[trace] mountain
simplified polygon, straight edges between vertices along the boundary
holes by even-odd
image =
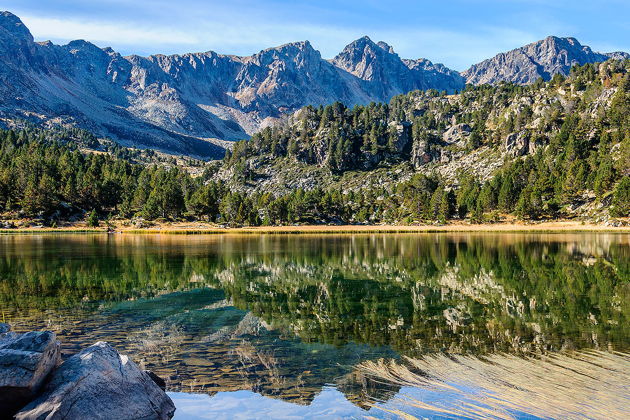
[[[626,220],[609,220],[609,216],[627,218],[630,210],[630,60],[575,66],[570,75],[523,87],[509,83],[468,87],[457,94],[418,90],[391,98],[390,103],[371,103],[350,108],[339,102],[323,107],[308,106],[243,141],[236,142],[222,160],[203,163],[181,158],[179,163],[149,151],[141,153],[113,147],[94,153],[81,152],[96,139],[80,129],[0,130],[0,205],[9,229],[25,217],[38,218],[19,223],[54,223],[82,218],[90,211],[90,222],[96,224],[98,217],[156,219],[208,221],[233,225],[329,224],[366,223],[403,224],[464,219],[474,222],[520,219],[570,219],[621,224]],[[148,226],[141,220],[135,220],[136,226]]]
[[[440,207],[446,213],[468,214],[478,221],[483,211],[508,211],[520,217],[540,218],[607,217],[602,211],[624,217],[630,215],[630,61],[611,61],[574,67],[568,77],[521,87],[513,84],[469,86],[458,94],[446,95],[431,91],[416,91],[396,96],[387,104],[372,104],[350,108],[338,103],[322,108],[306,107],[282,122],[253,135],[250,140],[236,143],[214,175],[228,190],[241,192],[244,197],[272,196],[284,200],[270,206],[271,224],[280,221],[315,223],[360,222],[387,223],[435,218]],[[338,204],[345,195],[348,206],[323,211],[327,198],[316,195],[324,191],[339,196],[331,201]],[[302,203],[310,199],[314,202],[309,214]],[[287,206],[285,213],[277,208],[282,204]]]
[[[247,58],[210,52],[168,56],[162,55],[124,57],[110,48],[101,48],[80,39],[61,46],[49,42],[37,42],[19,18],[9,12],[1,12],[0,19],[0,119],[5,120],[26,119],[41,125],[62,124],[77,125],[99,135],[114,138],[124,145],[149,148],[207,158],[222,156],[227,140],[242,139],[305,105],[325,105],[339,100],[349,105],[389,100],[393,96],[410,90],[431,88],[452,91],[463,87],[463,80],[458,73],[426,60],[402,60],[391,50],[377,45],[366,37],[351,44],[332,61],[324,60],[308,41],[292,43],[267,49]]]
[[[64,45],[56,45],[49,41],[36,42],[28,29],[18,17],[9,12],[0,12],[0,126],[23,125],[23,120],[42,126],[77,126],[104,137],[110,137],[125,146],[155,149],[171,153],[203,158],[220,158],[233,140],[241,140],[289,115],[306,105],[326,105],[339,101],[348,106],[373,102],[387,102],[394,96],[416,90],[434,89],[451,93],[462,89],[466,83],[477,84],[511,81],[520,84],[531,83],[541,76],[547,80],[555,73],[567,74],[572,65],[628,57],[627,53],[598,54],[572,38],[550,38],[497,56],[473,66],[462,74],[425,59],[403,59],[385,42],[374,43],[367,35],[349,44],[333,59],[327,60],[307,41],[295,42],[264,50],[251,56],[222,55],[212,51],[179,55],[123,56],[110,48],[100,48],[89,42],[77,40]]]
[[[550,80],[554,74],[568,75],[572,66],[605,61],[611,58],[618,59],[625,59],[630,58],[630,54],[624,52],[602,53],[593,52],[590,47],[582,45],[574,38],[562,38],[550,36],[543,40],[503,53],[474,65],[462,73],[467,83],[476,85],[483,84],[493,84],[503,81],[524,85],[532,83],[541,77],[545,80]]]
[[[425,59],[411,60],[402,59],[396,54],[391,46],[383,42],[374,43],[369,37],[365,36],[348,45],[331,61],[335,66],[346,71],[364,81],[363,85],[371,97],[390,98],[402,92],[431,89],[446,90],[451,92],[461,89],[464,85],[464,81],[458,72],[449,69],[439,64],[436,65]]]

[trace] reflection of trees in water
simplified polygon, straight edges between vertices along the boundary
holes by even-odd
[[[170,389],[209,392],[246,389],[299,402],[309,402],[325,383],[336,382],[352,401],[364,405],[376,398],[386,399],[394,391],[353,370],[353,366],[364,360],[393,355],[384,348],[371,348],[360,343],[392,347],[403,354],[524,352],[579,347],[623,349],[628,347],[630,307],[630,246],[626,235],[455,235],[246,236],[184,237],[127,236],[86,236],[46,237],[33,242],[15,237],[0,238],[0,303],[9,310],[18,328],[46,327],[56,329],[68,351],[100,339],[111,341],[138,361],[168,378]]]
[[[359,258],[353,261],[351,256],[362,253],[356,249],[356,243],[350,243],[344,253],[336,254],[321,264],[278,259],[273,263],[235,262],[217,277],[220,285],[233,299],[236,306],[249,309],[270,323],[292,330],[304,340],[342,344],[350,340],[378,345],[389,344],[406,354],[421,354],[427,351],[473,352],[553,350],[569,347],[592,347],[599,348],[627,346],[627,321],[630,310],[628,296],[629,286],[624,265],[628,246],[615,244],[608,246],[606,254],[591,254],[602,250],[599,246],[579,246],[557,242],[542,243],[530,241],[517,242],[510,245],[495,246],[483,241],[421,243],[413,251],[413,257],[408,255],[411,248],[396,243],[396,252],[385,246],[381,250],[391,252],[376,259]]]
[[[520,351],[577,346],[599,347],[628,341],[625,329],[630,312],[630,247],[626,235],[455,234],[451,235],[383,235],[214,237],[196,238],[138,236],[49,238],[30,240],[5,239],[5,257],[0,256],[0,298],[6,307],[23,309],[61,307],[96,301],[113,301],[156,296],[164,292],[213,285],[225,289],[239,308],[248,309],[274,325],[295,332],[305,341],[342,344],[350,340],[378,345],[392,344],[401,351]]]

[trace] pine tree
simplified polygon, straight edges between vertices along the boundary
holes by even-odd
[[[630,217],[630,176],[624,176],[615,188],[612,201],[611,208],[611,214],[618,217]]]
[[[502,209],[509,212],[513,210],[515,203],[515,198],[517,197],[517,193],[512,174],[510,172],[503,180],[501,187],[499,191],[498,200],[498,206]]]
[[[99,225],[99,219],[95,209],[93,209],[90,213],[88,217],[87,222],[88,227],[98,227]]]

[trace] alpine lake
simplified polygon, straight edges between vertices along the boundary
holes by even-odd
[[[50,330],[58,334],[64,358],[97,341],[107,341],[143,368],[150,369],[166,380],[167,390],[177,408],[175,419],[328,418],[630,418],[630,235],[609,233],[417,233],[409,234],[310,234],[288,235],[258,234],[174,235],[158,234],[21,234],[0,236],[0,302],[3,318],[15,331]]]

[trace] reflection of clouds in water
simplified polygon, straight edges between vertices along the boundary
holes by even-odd
[[[622,353],[610,353],[599,351],[586,351],[550,355],[538,358],[522,358],[511,355],[493,354],[482,358],[458,355],[438,355],[418,359],[406,358],[405,363],[380,360],[376,362],[368,361],[361,364],[358,369],[378,381],[390,382],[402,386],[396,396],[383,405],[376,404],[377,408],[404,418],[433,417],[437,412],[448,418],[582,418],[613,419],[630,418],[630,355]]]
[[[212,396],[197,394],[169,393],[177,408],[174,420],[229,419],[321,419],[368,418],[389,419],[444,418],[457,419],[572,418],[615,419],[630,418],[630,370],[630,354],[587,351],[553,355],[539,358],[523,358],[507,355],[490,355],[483,358],[468,356],[434,356],[421,359],[406,359],[405,363],[393,361],[363,362],[357,370],[380,383],[390,383],[401,386],[395,396],[384,401],[367,404],[368,411],[348,401],[341,391],[327,385],[310,403],[300,405],[261,395],[251,391],[220,392]]]
[[[262,396],[251,391],[220,392],[211,397],[204,394],[168,393],[175,403],[177,409],[173,420],[232,419],[323,419],[360,418],[366,415],[365,411],[348,401],[340,391],[330,387],[325,387],[308,406],[300,405]]]

